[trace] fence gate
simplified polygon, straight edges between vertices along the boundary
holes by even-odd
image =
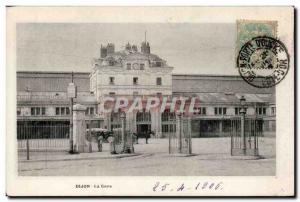
[[[236,117],[232,119],[231,120],[231,155],[236,156],[247,155],[252,156],[256,156],[259,154],[258,145],[258,137],[262,136],[262,131],[263,121],[262,119],[254,118],[245,118],[244,122],[244,126],[243,125],[242,121],[243,121],[241,117]],[[244,127],[244,132],[245,133],[242,132],[243,128]]]
[[[125,130],[126,128],[126,123],[125,114],[123,118],[119,115],[115,118],[114,122],[116,126],[121,126],[117,128],[113,128],[112,126],[113,136],[113,140],[111,143],[111,152],[112,154],[127,153],[132,153],[134,152],[133,143],[133,134],[131,131],[127,130]],[[124,130],[124,137],[122,137],[122,134]]]
[[[122,128],[117,128],[113,129],[113,139],[114,137],[111,147],[111,152],[112,154],[127,153],[132,153],[134,152],[133,143],[132,133],[130,131],[126,130],[124,132],[124,141],[122,138]]]
[[[178,153],[187,154],[191,154],[192,152],[192,147],[191,128],[191,122],[190,118],[184,117],[178,117],[176,121],[177,125],[176,130],[176,132],[169,133],[169,153],[171,154]]]

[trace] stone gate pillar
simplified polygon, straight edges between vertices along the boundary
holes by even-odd
[[[78,104],[77,104],[73,106],[73,149],[74,153],[77,153],[88,152],[88,146],[86,138],[86,130],[85,113],[86,107],[82,105]]]
[[[151,115],[151,130],[155,132],[156,137],[160,138],[162,137],[161,126],[161,116],[160,109],[158,108],[154,109],[153,109],[150,111]]]

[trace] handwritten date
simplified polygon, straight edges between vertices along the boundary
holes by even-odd
[[[175,191],[179,192],[191,190],[212,190],[216,191],[219,190],[223,190],[223,182],[217,182],[219,183],[211,182],[202,182],[204,183],[199,182],[194,185],[191,185],[189,186],[184,183],[181,183],[177,185],[171,185],[170,183],[166,183],[156,182],[153,187],[153,191],[156,192],[171,191]]]

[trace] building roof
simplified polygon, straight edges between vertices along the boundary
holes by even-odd
[[[17,91],[24,91],[28,90],[32,92],[66,92],[68,85],[71,81],[71,77],[72,73],[70,72],[36,72],[30,71],[32,72],[17,72]],[[74,81],[77,87],[77,91],[82,92],[89,92],[89,87],[90,83],[89,78],[89,73],[81,72],[74,72]]]
[[[259,88],[252,86],[244,81],[240,76],[216,75],[190,75],[176,74],[172,76],[172,83],[173,81],[172,87],[174,93],[239,93],[262,94],[275,94],[275,87],[269,88]]]
[[[244,95],[247,101],[252,102],[266,102],[275,103],[275,88],[257,88],[252,86],[247,83],[239,76],[227,76],[205,75],[181,75],[177,74],[172,76],[172,81],[173,95],[198,96],[202,102],[208,103],[221,102],[227,103],[238,102],[241,95]],[[68,84],[71,82],[71,72],[17,72],[17,92],[23,92],[30,88],[30,92],[66,92]],[[85,72],[76,72],[74,75],[74,81],[77,87],[78,92],[85,93],[89,93],[89,88],[90,82],[89,77],[89,73]],[[90,102],[95,99],[90,98]]]
[[[102,61],[114,61],[116,65],[122,62],[120,61],[142,60],[149,60],[150,62],[151,63],[160,62],[164,64],[165,62],[166,61],[156,55],[151,53],[146,53],[135,51],[137,52],[130,52],[125,50],[121,50],[116,52],[107,54],[107,56],[103,58],[94,59],[94,62],[99,65],[103,65]],[[150,67],[152,67],[151,65]]]

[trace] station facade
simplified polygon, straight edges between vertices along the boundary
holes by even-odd
[[[114,44],[101,45],[99,58],[94,59],[91,72],[77,72],[73,74],[73,79],[77,89],[77,96],[74,100],[74,104],[78,103],[86,106],[86,120],[95,127],[111,129],[119,127],[120,112],[102,113],[99,108],[105,97],[124,97],[131,101],[138,96],[143,100],[150,96],[163,97],[197,97],[200,103],[191,119],[193,137],[229,136],[230,130],[230,122],[231,118],[238,116],[241,108],[240,99],[243,95],[246,99],[247,108],[246,117],[259,117],[263,119],[263,130],[265,135],[275,135],[276,127],[276,113],[275,88],[256,88],[248,84],[239,76],[205,75],[196,75],[172,74],[173,68],[169,66],[165,60],[151,52],[150,44],[144,41],[139,49],[136,45],[126,44],[124,50],[116,51]],[[72,79],[72,73],[68,72],[17,72],[17,115],[18,125],[28,124],[33,125],[70,125],[70,100],[67,95],[67,88]],[[134,132],[153,131],[157,137],[165,137],[168,133],[176,131],[176,114],[167,109],[163,112],[157,109],[153,109],[149,111],[141,110],[126,113],[126,129]]]

